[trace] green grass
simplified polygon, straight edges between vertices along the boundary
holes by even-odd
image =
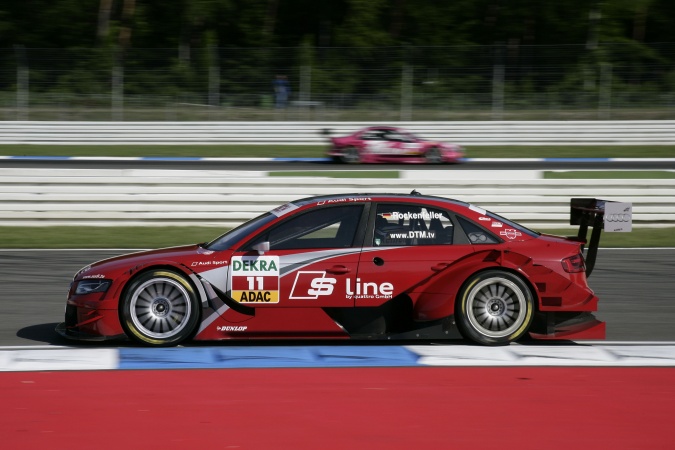
[[[149,156],[180,157],[323,157],[326,149],[326,145],[188,145],[181,144],[173,145],[22,145],[0,145],[0,155],[7,156],[91,156],[126,157]],[[596,158],[610,157],[617,158],[660,158],[675,157],[675,145],[653,146],[579,146],[467,146],[467,157],[478,158]]]
[[[162,227],[95,227],[59,226],[39,227],[7,227],[0,227],[0,248],[150,248],[157,248],[190,244],[211,241],[229,228],[172,226]]]
[[[341,178],[399,178],[400,176],[399,171],[360,171],[345,170],[343,171],[323,171],[319,172],[299,171],[281,171],[269,172],[269,176],[284,177],[316,177]]]
[[[545,179],[670,179],[675,178],[675,171],[649,171],[628,170],[624,171],[546,171],[542,174]]]
[[[622,232],[610,233],[603,232],[601,236],[600,243],[600,248],[633,248],[644,247],[648,248],[667,247],[675,247],[675,228],[634,228],[632,232],[626,233]],[[576,235],[576,229],[569,228],[556,230],[550,229],[538,229],[537,231],[549,234],[568,236],[572,236]],[[590,229],[587,237],[590,239]]]
[[[158,248],[190,244],[209,241],[228,230],[215,227],[76,227],[57,226],[59,227],[0,227],[0,248],[48,248],[52,249],[69,248],[118,248],[139,249]],[[604,248],[617,247],[675,247],[675,228],[641,228],[629,233],[603,233],[600,246]],[[536,231],[560,235],[575,235],[577,230],[571,229],[550,230],[542,229]]]

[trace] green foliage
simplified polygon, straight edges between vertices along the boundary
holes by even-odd
[[[215,227],[193,227],[177,226],[155,227],[70,227],[66,226],[54,227],[12,227],[2,226],[0,230],[0,248],[105,248],[128,249],[149,249],[194,244],[212,240],[228,230]],[[675,231],[671,228],[635,228],[629,233],[602,233],[600,247],[605,248],[655,247],[675,247]],[[536,231],[552,234],[566,236],[575,234],[577,230],[569,229],[552,230],[548,229],[541,229]]]
[[[124,96],[144,96],[145,106],[211,102],[215,90],[222,106],[247,108],[270,104],[271,81],[277,73],[289,76],[293,93],[298,99],[301,78],[311,75],[308,94],[341,109],[367,105],[377,110],[397,108],[406,82],[403,74],[409,68],[413,77],[411,89],[418,107],[463,110],[490,107],[496,65],[505,67],[503,83],[507,97],[507,108],[596,108],[603,92],[612,96],[612,105],[672,107],[675,84],[675,44],[671,35],[675,22],[675,3],[670,0],[633,0],[544,2],[539,0],[456,0],[448,3],[429,0],[293,0],[182,0],[174,1],[77,0],[5,2],[0,7],[0,93],[16,89],[18,67],[29,69],[30,102],[34,104],[59,93],[59,102],[82,102],[63,95],[96,96],[109,99],[113,66],[122,70]]]

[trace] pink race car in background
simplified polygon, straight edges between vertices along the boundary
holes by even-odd
[[[409,132],[400,128],[383,126],[374,126],[362,129],[348,136],[340,137],[329,137],[331,144],[328,154],[334,161],[352,164],[363,163],[425,163],[429,164],[456,163],[460,162],[464,156],[464,149],[459,145],[435,141],[424,140]],[[329,135],[330,130],[324,130],[324,134]]]

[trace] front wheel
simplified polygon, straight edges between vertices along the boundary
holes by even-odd
[[[428,150],[425,154],[425,162],[428,164],[441,164],[443,161],[443,157],[441,152],[439,148],[435,147],[433,147]]]
[[[143,274],[133,280],[123,295],[120,304],[120,318],[124,329],[129,337],[142,344],[152,346],[168,346],[177,345],[192,336],[199,322],[199,302],[192,286],[182,275],[169,270],[155,270]]]
[[[460,291],[456,306],[456,318],[459,329],[464,337],[477,343],[485,345],[505,345],[518,339],[526,333],[532,322],[534,310],[534,301],[532,292],[522,279],[511,273],[499,270],[490,270],[475,275],[468,279]]]
[[[343,152],[340,158],[343,163],[350,164],[357,164],[361,162],[361,157],[359,151],[356,147],[347,147]]]

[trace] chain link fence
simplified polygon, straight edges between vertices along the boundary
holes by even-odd
[[[24,48],[0,49],[0,120],[86,120],[115,121],[200,120],[229,121],[246,120],[365,121],[456,120],[675,119],[675,42],[636,49],[629,44],[545,46],[504,45],[431,47],[297,48],[221,48],[129,49],[124,52],[114,49],[42,49]]]

